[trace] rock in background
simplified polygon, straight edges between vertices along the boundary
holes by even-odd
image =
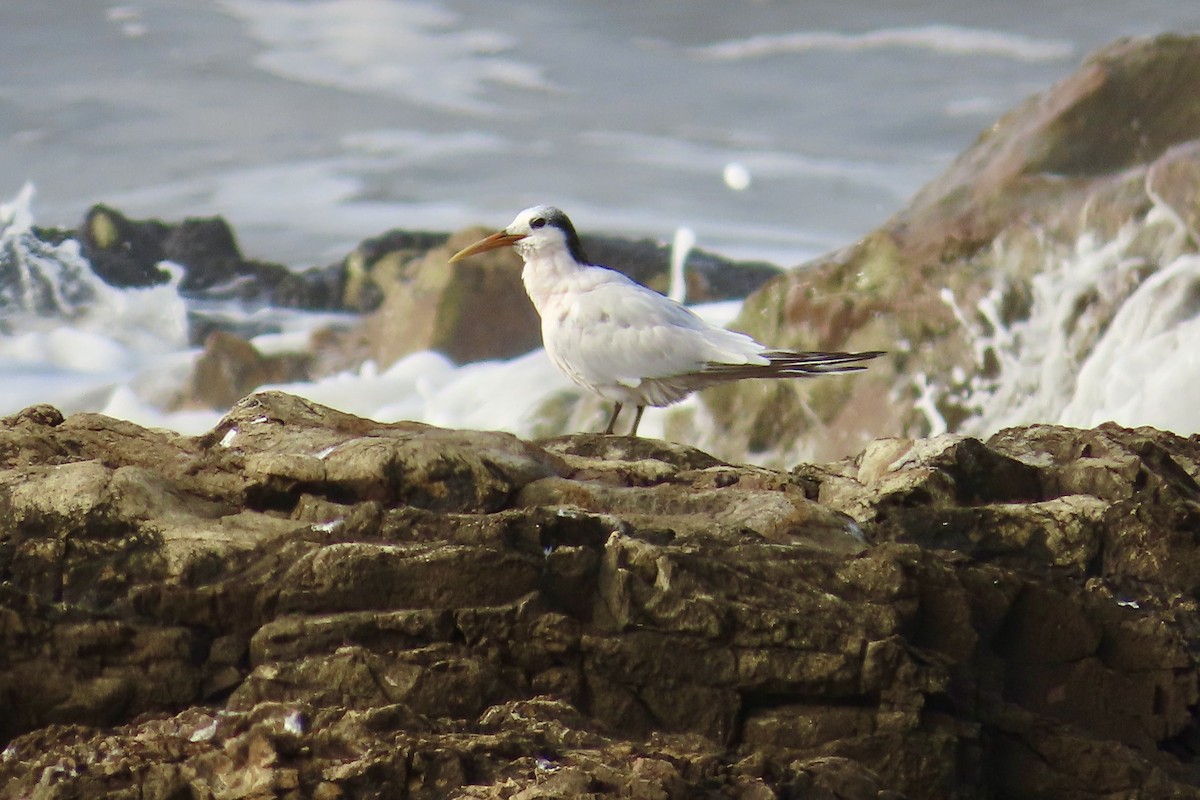
[[[412,247],[409,236],[396,231],[365,242],[344,261],[353,287],[363,286],[381,297],[380,305],[347,338],[349,351],[386,367],[404,355],[423,350],[437,350],[457,363],[517,357],[541,346],[540,322],[520,280],[522,261],[511,249],[499,250],[449,266],[449,256],[492,231],[473,227],[443,238],[424,250]],[[759,262],[735,262],[698,249],[688,257],[687,290],[692,303],[742,298],[780,273],[777,268]],[[615,237],[584,235],[581,240],[590,260],[613,267],[665,293],[668,287],[670,247],[647,240],[628,240]]]
[[[781,276],[766,265],[732,264],[698,251],[690,258],[689,296],[695,301],[742,297],[757,286],[734,325],[773,345],[803,349],[886,349],[890,353],[861,374],[810,381],[747,382],[711,390],[667,418],[666,434],[733,460],[775,465],[843,457],[876,436],[956,432],[985,436],[1003,427],[1047,420],[1089,428],[1109,418],[1187,432],[1199,427],[1190,389],[1200,377],[1184,343],[1200,337],[1195,298],[1200,293],[1199,172],[1200,164],[1200,37],[1167,35],[1117,42],[1089,57],[1076,73],[1007,114],[884,226],[848,248]],[[461,362],[517,356],[538,344],[537,320],[519,286],[519,260],[508,252],[449,268],[444,257],[478,230],[454,234],[392,231],[363,243],[341,263],[300,272],[243,258],[227,225],[221,219],[195,219],[176,224],[130,219],[97,205],[76,234],[97,273],[117,285],[145,285],[173,280],[164,260],[180,263],[179,288],[187,297],[360,314],[314,336],[304,357],[244,369],[260,355],[226,338],[214,358],[237,373],[214,392],[180,393],[175,407],[213,407],[254,387],[257,374],[304,381],[358,368],[369,358],[382,368],[408,353],[433,348]],[[39,277],[22,297],[0,292],[0,310],[66,315],[87,304],[96,286],[67,269],[59,285]],[[584,236],[593,259],[620,267],[660,290],[666,287],[667,249],[656,243]],[[530,429],[547,434],[579,430],[604,418],[598,401],[566,392],[542,404]],[[246,339],[273,330],[265,317],[234,322],[200,302],[189,312],[190,342],[200,347],[216,332]],[[38,231],[47,248],[67,233]],[[208,380],[197,372],[189,384],[204,387]]]
[[[313,310],[342,309],[345,278],[337,268],[326,268],[295,272],[282,265],[245,259],[230,226],[222,218],[194,218],[171,224],[158,220],[131,220],[115,209],[102,205],[90,209],[75,235],[80,242],[83,255],[89,260],[95,273],[110,285],[120,287],[142,287],[166,283],[171,276],[159,265],[164,261],[176,263],[182,272],[178,288],[186,297],[231,298],[285,307]]]
[[[1200,36],[1166,36],[1118,41],[1090,56],[1076,73],[1006,114],[884,226],[848,248],[780,277],[750,297],[734,326],[773,344],[801,349],[888,349],[892,355],[849,379],[746,384],[713,390],[703,395],[714,432],[706,438],[685,414],[675,424],[676,433],[725,457],[786,464],[801,458],[836,459],[873,437],[958,431],[985,435],[1006,425],[1052,420],[1090,427],[1128,407],[1127,398],[1147,388],[1134,367],[1162,358],[1169,338],[1200,336],[1191,322],[1200,285],[1200,210]],[[1129,415],[1185,432],[1197,429],[1194,403],[1172,410],[1141,405]],[[1161,370],[1155,396],[1186,395],[1196,372]]]
[[[340,263],[301,270],[245,258],[228,223],[219,217],[187,219],[179,223],[130,219],[112,208],[100,204],[91,208],[77,231],[37,230],[39,243],[56,244],[74,237],[95,276],[115,287],[148,287],[175,281],[182,296],[203,302],[188,310],[189,341],[205,350],[192,375],[171,403],[171,408],[209,408],[222,411],[250,391],[270,381],[307,381],[360,367],[368,360],[385,369],[403,356],[423,350],[436,350],[457,363],[517,357],[541,346],[540,323],[520,281],[521,260],[508,250],[450,266],[449,255],[487,232],[476,227],[453,234],[396,229],[364,241]],[[687,289],[693,303],[742,298],[780,273],[778,268],[761,262],[735,262],[702,250],[693,250],[688,258]],[[257,353],[249,340],[258,335],[278,332],[278,321],[270,315],[230,316],[220,304],[230,302],[253,306],[348,313],[346,317],[315,333],[305,351],[267,358]],[[653,241],[586,235],[582,241],[598,262],[611,264],[647,284],[666,292],[671,248]],[[88,281],[80,280],[55,292],[52,285],[34,296],[34,313],[59,313],[63,297],[77,305],[88,300]],[[214,363],[223,371],[218,384],[211,384]],[[0,294],[0,312],[7,300]]]
[[[730,465],[694,449],[647,440],[581,435],[527,443],[508,435],[371,422],[275,392],[243,400],[209,435],[192,439],[88,413],[64,418],[50,407],[34,407],[0,423],[0,797],[461,797],[1170,798],[1200,796],[1198,704],[1200,443],[1148,429],[1033,427],[1007,430],[986,442],[962,437],[876,441],[856,459],[784,472]]]

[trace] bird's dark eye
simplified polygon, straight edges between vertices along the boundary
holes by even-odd
[[[530,224],[531,229],[538,229],[544,227],[548,221],[545,219],[540,217],[532,220]]]

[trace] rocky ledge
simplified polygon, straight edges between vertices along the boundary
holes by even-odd
[[[699,451],[651,440],[578,435],[531,443],[503,434],[376,423],[268,392],[245,399],[208,436],[189,438],[100,416],[35,407],[0,422],[0,798],[486,797],[1153,798],[1200,797],[1196,770],[1200,567],[1200,442],[1149,429],[1010,428],[989,439],[877,440],[853,460],[783,472],[723,463]]]

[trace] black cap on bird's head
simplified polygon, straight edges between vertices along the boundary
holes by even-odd
[[[448,260],[453,263],[479,253],[505,246],[517,246],[522,255],[551,247],[564,246],[577,263],[587,263],[578,235],[569,218],[560,210],[551,206],[539,205],[524,210],[505,228],[461,250]]]

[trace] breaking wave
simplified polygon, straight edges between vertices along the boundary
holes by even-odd
[[[1187,435],[1200,430],[1200,405],[1195,401],[1200,382],[1200,256],[1189,252],[1192,233],[1175,212],[1157,201],[1144,220],[1129,222],[1111,239],[1082,235],[1070,253],[1048,246],[1043,269],[1032,279],[1030,311],[1025,319],[1006,326],[1000,312],[1008,286],[1000,282],[973,310],[960,308],[948,290],[942,296],[971,335],[978,363],[995,362],[996,371],[975,377],[961,394],[945,387],[933,387],[933,392],[957,395],[964,406],[975,412],[959,432],[983,436],[1009,426],[1045,422],[1089,428],[1109,420],[1128,427],[1147,425]],[[923,404],[932,430],[946,429],[932,404]],[[1001,263],[1005,257],[1002,239],[993,246]],[[1155,252],[1146,252],[1145,241],[1157,241]]]
[[[923,26],[885,29],[851,34],[834,32],[806,31],[756,36],[719,42],[692,49],[693,53],[701,58],[723,61],[738,61],[777,55],[815,51],[836,51],[853,52],[889,48],[920,49],[946,55],[985,55],[1027,62],[1059,61],[1072,57],[1075,47],[1069,40],[1039,39],[991,30],[944,25]]]

